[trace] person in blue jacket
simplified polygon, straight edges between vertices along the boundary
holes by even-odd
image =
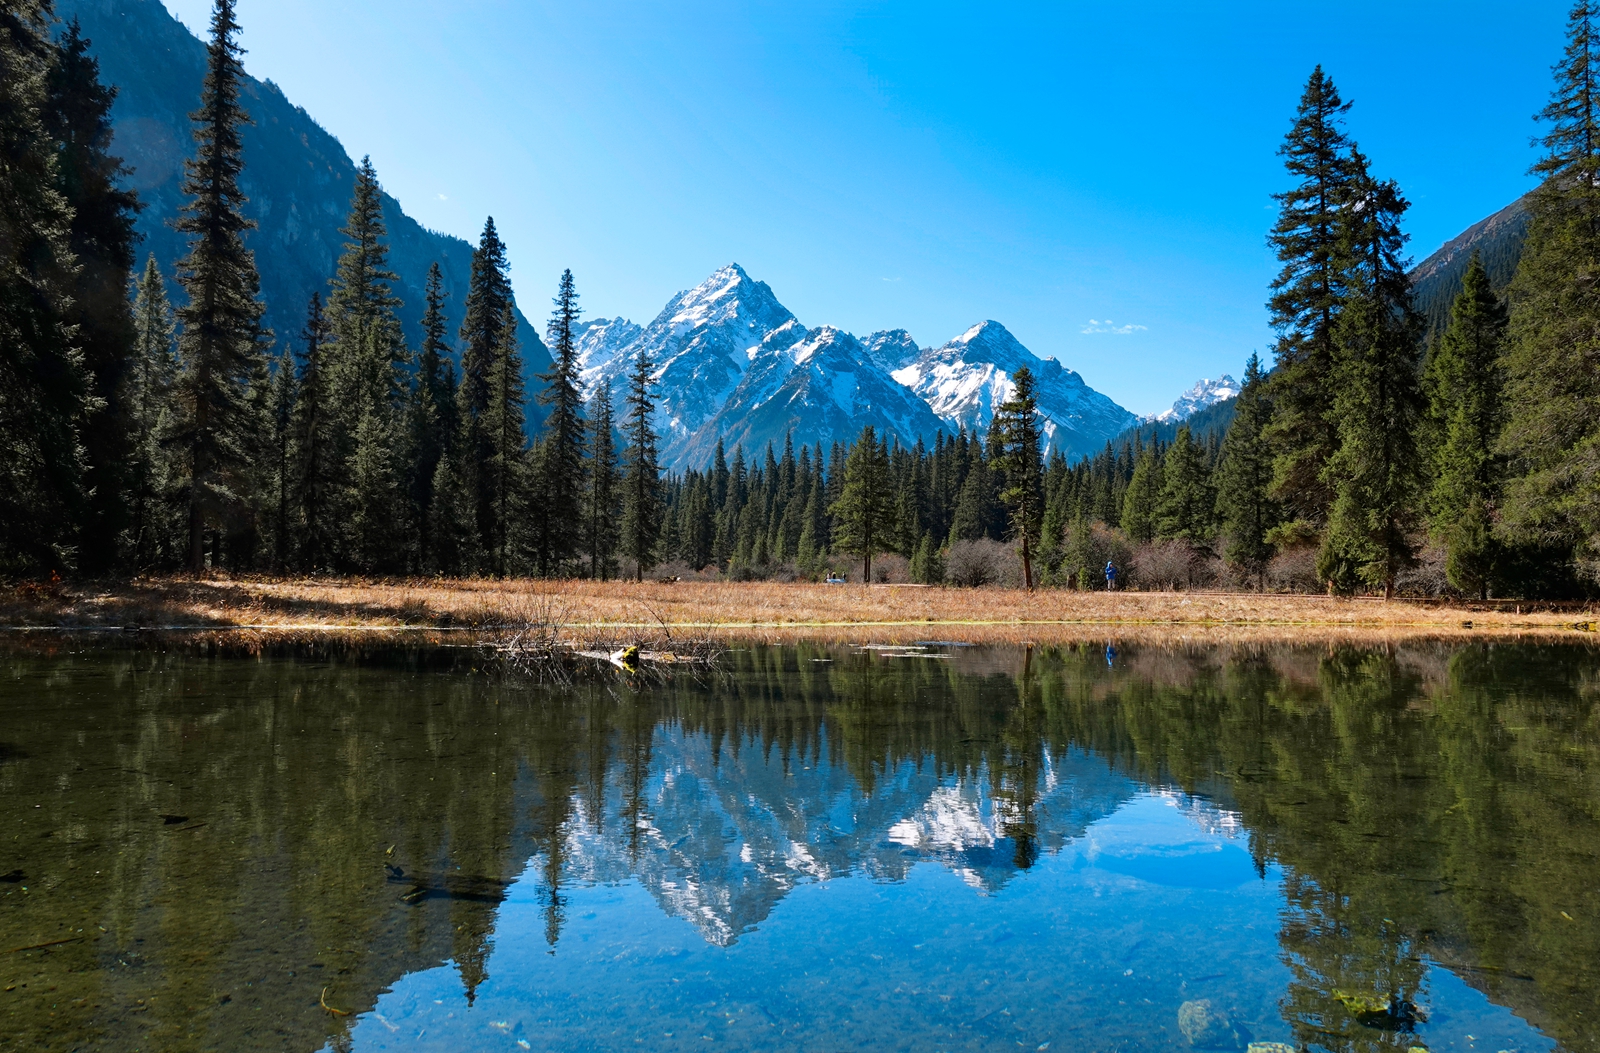
[[[1113,592],[1116,587],[1117,573],[1117,569],[1114,563],[1108,560],[1104,571],[1108,590]]]

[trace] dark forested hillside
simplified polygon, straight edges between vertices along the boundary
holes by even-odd
[[[1145,446],[1158,441],[1164,444],[1172,442],[1180,428],[1188,427],[1197,441],[1206,441],[1214,437],[1219,441],[1225,436],[1234,418],[1238,398],[1230,398],[1206,407],[1181,420],[1143,422],[1120,433],[1112,442],[1113,447],[1118,448],[1135,442],[1136,436]]]
[[[1472,226],[1442,246],[1411,270],[1415,308],[1424,316],[1429,333],[1441,333],[1448,325],[1451,304],[1461,289],[1461,282],[1474,251],[1480,252],[1492,285],[1497,290],[1504,290],[1516,272],[1528,226],[1526,198],[1522,198]]]
[[[242,101],[254,124],[244,130],[243,190],[249,199],[245,212],[259,227],[246,236],[261,275],[265,320],[280,343],[297,340],[312,292],[325,292],[345,240],[340,231],[349,213],[355,166],[341,143],[269,81],[246,78]],[[189,114],[197,107],[205,68],[205,46],[155,0],[58,0],[56,12],[63,21],[78,18],[99,62],[103,82],[117,87],[114,148],[133,170],[130,181],[145,206],[138,220],[140,258],[152,250],[169,280],[186,241],[170,224],[182,203],[180,191],[184,160],[194,154]],[[430,231],[405,215],[397,201],[385,193],[382,201],[397,296],[405,303],[400,313],[409,343],[419,343],[427,269],[436,259],[440,265],[449,331],[459,326],[473,250],[467,241]],[[550,359],[535,327],[523,321],[519,331],[528,390],[538,390],[532,379],[549,368]],[[542,303],[550,289],[521,289],[524,303]],[[529,400],[530,417],[539,415],[536,401]]]

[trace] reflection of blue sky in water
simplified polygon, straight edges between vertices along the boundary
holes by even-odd
[[[581,817],[567,839],[565,926],[554,950],[547,944],[542,860],[535,860],[501,907],[486,979],[469,1007],[457,970],[447,965],[403,978],[352,1033],[359,1050],[845,1050],[1188,1049],[1176,1020],[1184,1000],[1209,998],[1259,1041],[1291,1041],[1277,1005],[1289,978],[1279,952],[1280,872],[1258,875],[1234,816],[1178,795],[1143,790],[1084,753],[1046,759],[1037,772],[1034,813],[1041,853],[1026,872],[1010,865],[1015,786],[996,794],[990,773],[939,777],[910,763],[883,775],[868,794],[824,752],[810,768],[753,748],[713,759],[704,738],[659,731],[645,820],[635,841],[619,814]],[[1424,995],[1432,1016],[1417,1037],[1433,1050],[1544,1050],[1552,1043],[1439,968]]]

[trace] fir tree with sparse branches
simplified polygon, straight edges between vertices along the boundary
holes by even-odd
[[[244,233],[255,225],[243,213],[245,198],[238,184],[243,162],[241,132],[249,120],[241,104],[242,50],[236,43],[235,0],[214,0],[201,107],[191,115],[198,154],[186,163],[182,191],[190,197],[174,227],[189,237],[189,252],[179,267],[179,280],[187,294],[187,303],[176,312],[182,328],[179,344],[181,371],[175,386],[176,419],[172,437],[183,475],[180,483],[188,509],[188,555],[190,569],[197,573],[206,569],[206,531],[243,508],[249,462],[249,432],[253,422],[246,389],[262,363],[267,334],[262,331],[259,279],[252,252],[244,245]]]
[[[582,496],[585,482],[584,465],[585,432],[577,360],[577,323],[580,310],[572,272],[568,268],[561,276],[547,333],[552,362],[549,372],[539,377],[545,386],[539,400],[549,408],[540,445],[538,494],[546,527],[537,547],[538,572],[547,577],[569,568],[580,550],[582,534]]]
[[[662,511],[656,436],[650,423],[655,406],[652,394],[655,364],[642,347],[636,356],[629,379],[623,497],[622,543],[624,554],[635,564],[636,580],[641,580],[645,569],[654,565]]]
[[[1350,104],[1343,101],[1331,78],[1318,66],[1313,72],[1302,95],[1294,124],[1279,151],[1293,186],[1276,196],[1281,212],[1268,240],[1282,263],[1268,305],[1278,337],[1272,385],[1276,414],[1268,430],[1276,449],[1274,495],[1299,518],[1316,523],[1324,522],[1334,497],[1322,469],[1339,445],[1338,422],[1333,410],[1335,355],[1334,331],[1346,297],[1339,256],[1341,217],[1350,201],[1355,173],[1351,159],[1351,145],[1342,125]]]

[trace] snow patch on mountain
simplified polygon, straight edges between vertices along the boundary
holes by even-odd
[[[680,452],[684,464],[708,464],[719,440],[729,449],[741,444],[752,455],[769,443],[780,449],[786,440],[806,446],[854,437],[870,424],[884,439],[896,439],[904,446],[914,445],[919,438],[930,443],[944,426],[923,401],[880,368],[856,337],[831,325],[795,334],[798,323],[774,332],[760,348],[741,382],[724,404]]]
[[[1169,410],[1144,419],[1144,423],[1178,423],[1188,419],[1200,410],[1238,396],[1242,389],[1241,385],[1230,376],[1225,374],[1217,379],[1202,379],[1177,399]]]
[[[765,283],[753,280],[737,262],[720,268],[695,288],[675,295],[651,323],[625,343],[611,345],[597,338],[594,358],[586,363],[583,377],[586,395],[603,379],[611,379],[614,390],[620,390],[618,379],[643,350],[656,365],[657,426],[661,429],[663,459],[669,466],[679,463],[678,451],[703,424],[718,411],[749,368],[761,345],[773,332],[796,320]]]
[[[1096,453],[1107,440],[1138,420],[1134,415],[1087,385],[1078,374],[1053,359],[1041,359],[1028,350],[1000,323],[990,320],[975,326],[941,347],[923,350],[913,361],[892,373],[895,380],[914,391],[953,430],[959,427],[981,432],[987,429],[997,407],[1014,392],[1013,376],[1020,367],[1027,366],[1035,374],[1042,431],[1047,452],[1058,450],[1070,458]]]

